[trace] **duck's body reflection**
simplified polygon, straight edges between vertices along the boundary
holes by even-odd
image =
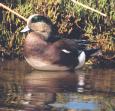
[[[89,91],[108,92],[115,92],[115,84],[114,86],[115,77],[112,70],[107,70],[109,71],[109,75],[107,71],[101,70],[100,71],[94,70],[90,71],[86,73],[85,71],[80,71],[80,70],[76,72],[62,71],[64,72],[47,72],[37,71],[33,71],[25,76],[24,81],[24,86],[26,90],[33,90],[39,92],[63,92],[74,91],[83,92],[85,89],[85,91]]]
[[[66,93],[67,93],[66,100],[68,97],[68,101],[71,100],[70,96],[68,92],[78,92],[82,93],[89,92],[93,94],[95,94],[95,91],[102,92],[107,92],[109,91],[114,92],[114,90],[111,90],[110,85],[114,78],[111,74],[109,76],[107,72],[103,71],[104,72],[100,71],[96,72],[96,70],[89,72],[86,73],[86,72],[80,70],[76,72],[67,72],[69,71],[62,72],[50,72],[34,71],[30,73],[25,76],[24,85],[25,91],[25,95],[26,99],[28,97],[30,98],[26,101],[30,100],[29,101],[31,100],[31,103],[37,106],[41,105],[43,106],[46,104],[50,103],[54,103],[55,102],[57,98],[57,94],[61,92]],[[71,99],[76,101],[76,100],[74,95],[74,99]],[[97,82],[100,82],[100,84],[97,84]],[[92,96],[91,98],[95,97],[96,96]],[[108,89],[106,88],[107,86],[108,88]],[[105,83],[106,81],[106,85]],[[111,70],[110,71],[111,73]],[[104,90],[101,90],[102,89]]]
[[[25,91],[25,98],[23,102],[23,104],[29,105],[30,107],[30,104],[33,104],[38,107],[39,106],[44,106],[46,104],[52,103],[56,101],[57,98],[56,97],[57,94],[63,92],[67,93],[69,90],[69,92],[73,92],[77,91],[77,86],[79,87],[84,85],[84,83],[83,83],[85,79],[83,78],[85,77],[83,72],[81,71],[79,72],[81,73],[76,75],[76,72],[70,72],[66,71],[60,72],[50,72],[36,71],[32,71],[32,72],[25,76],[24,84],[25,86],[24,85]]]
[[[60,72],[47,72],[37,71],[33,71],[33,72],[29,74],[25,77],[25,81],[24,85],[25,84],[27,89],[30,90],[32,89],[37,91],[40,92],[44,92],[44,91],[46,92],[51,91],[49,92],[65,91],[75,91],[76,83],[77,79],[77,75],[76,78],[74,72],[73,73],[71,72],[66,71]]]

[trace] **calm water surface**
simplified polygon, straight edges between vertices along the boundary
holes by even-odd
[[[76,71],[74,72],[64,71],[66,72],[55,72],[41,71],[37,71],[33,69],[23,60],[6,60],[4,61],[0,61],[0,111],[115,111],[115,69],[89,69],[89,67],[84,68]]]

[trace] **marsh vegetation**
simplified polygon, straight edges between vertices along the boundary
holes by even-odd
[[[89,39],[89,40],[97,42],[96,45],[100,47],[104,55],[100,58],[98,58],[96,63],[100,61],[101,63],[106,62],[110,62],[115,63],[115,12],[114,10],[115,8],[114,0],[82,0],[78,1],[80,2],[104,13],[108,16],[104,17],[96,13],[77,5],[76,5],[69,0],[17,0],[10,0],[12,1],[5,0],[1,0],[1,3],[3,3],[11,8],[26,18],[32,14],[37,13],[48,16],[51,19],[54,24],[55,28],[55,33],[63,37],[73,39],[71,38],[80,39]],[[25,22],[13,14],[1,8],[0,11],[0,40],[0,56],[8,58],[9,57],[23,57],[23,45],[25,37],[20,31],[26,24]],[[88,46],[91,47],[95,47],[93,46]]]

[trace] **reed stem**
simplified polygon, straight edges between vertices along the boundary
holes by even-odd
[[[2,7],[3,8],[16,15],[22,19],[27,22],[27,19],[18,13],[14,11],[8,7],[4,5],[1,3],[0,2],[0,7]]]
[[[92,11],[97,13],[105,17],[107,16],[107,15],[97,10],[83,4],[75,0],[70,0],[76,4],[81,6]]]

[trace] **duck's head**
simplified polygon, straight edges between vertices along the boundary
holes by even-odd
[[[46,41],[51,34],[52,32],[53,27],[52,29],[53,25],[51,21],[48,17],[37,14],[33,14],[35,15],[31,15],[28,19],[27,22],[27,26],[20,32],[23,32],[32,31],[39,34],[43,36]]]

